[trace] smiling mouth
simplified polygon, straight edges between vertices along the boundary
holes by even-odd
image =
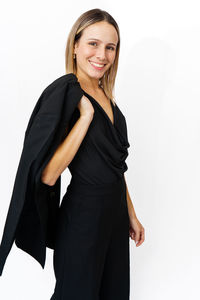
[[[103,69],[106,64],[100,64],[93,62],[89,61],[90,63],[94,68],[99,70]]]

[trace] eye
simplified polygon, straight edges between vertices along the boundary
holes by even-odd
[[[94,42],[90,42],[89,44],[91,45],[96,44],[98,43]]]
[[[115,50],[115,48],[111,46],[109,46],[107,47],[113,51]]]
[[[114,47],[110,46],[106,47],[110,50],[114,51],[116,49]],[[96,44],[97,46],[97,43],[95,42],[90,42],[89,45],[93,45]]]

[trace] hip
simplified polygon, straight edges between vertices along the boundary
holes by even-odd
[[[84,211],[88,213],[93,213],[92,212],[96,213],[102,212],[104,215],[104,211],[113,213],[114,212],[119,212],[125,210],[126,213],[127,211],[126,184],[125,183],[124,177],[122,177],[113,182],[104,184],[87,184],[82,182],[77,178],[72,177],[70,183],[67,187],[66,193],[63,197],[61,206],[64,210],[73,211]]]
[[[97,232],[102,232],[104,233],[116,224],[124,224],[128,227],[128,212],[126,196],[126,186],[124,178],[120,178],[112,183],[104,184],[86,184],[79,181],[79,180],[72,177],[62,201],[60,213],[61,213],[61,219],[65,219],[67,221],[68,227],[73,232],[79,232],[84,233],[91,232],[95,232],[94,236],[98,236]]]

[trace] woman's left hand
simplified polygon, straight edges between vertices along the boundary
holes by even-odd
[[[136,246],[137,247],[141,245],[144,241],[145,237],[145,232],[144,228],[137,218],[138,217],[129,217],[129,225],[130,223],[129,230],[129,234],[131,238],[131,239],[135,240]]]

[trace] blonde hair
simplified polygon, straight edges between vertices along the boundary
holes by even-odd
[[[65,62],[66,74],[70,73],[74,73],[76,76],[77,69],[76,65],[76,61],[73,56],[75,42],[77,42],[80,38],[84,29],[93,24],[101,21],[105,21],[114,26],[118,34],[118,43],[116,49],[116,53],[114,62],[109,69],[105,72],[103,77],[99,79],[99,84],[103,89],[107,97],[114,103],[115,98],[113,93],[115,81],[118,65],[120,45],[120,35],[119,28],[116,22],[112,16],[107,12],[103,10],[99,9],[92,9],[87,11],[80,16],[76,21],[72,27],[70,32],[68,36],[65,53]]]

